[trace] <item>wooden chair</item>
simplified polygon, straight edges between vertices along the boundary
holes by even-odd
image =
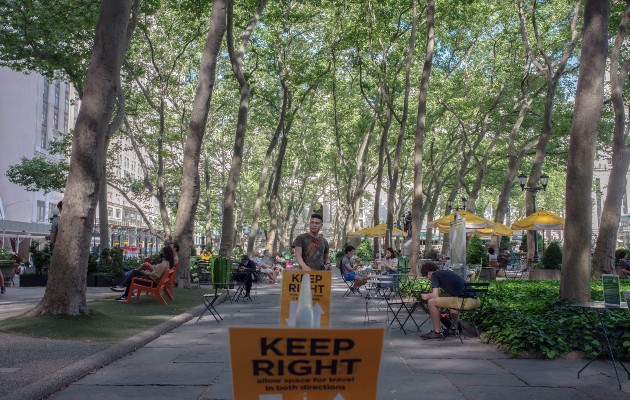
[[[173,300],[173,295],[174,281],[177,276],[178,272],[179,264],[179,260],[172,269],[173,272],[170,277],[167,285],[165,285],[163,290],[165,295],[170,299]]]
[[[162,298],[161,292],[166,290],[169,281],[175,272],[174,269],[170,269],[164,272],[159,282],[156,284],[152,279],[148,278],[134,277],[131,282],[126,302],[128,305],[135,289],[137,291],[136,298],[139,298],[143,291],[149,294],[154,294],[164,305],[168,305],[163,297]]]

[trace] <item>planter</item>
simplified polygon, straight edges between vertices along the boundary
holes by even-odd
[[[485,268],[481,268],[479,276],[479,280],[483,281],[496,280],[496,269],[494,268],[489,267]]]
[[[47,275],[38,275],[22,274],[19,279],[20,283],[20,287],[37,287],[46,286],[47,282]]]
[[[5,285],[8,286],[9,282],[11,282],[16,270],[17,264],[15,261],[11,260],[0,260],[0,270],[3,276],[5,281]]]
[[[101,275],[88,275],[86,279],[86,286],[89,287],[109,287],[114,286],[118,283],[113,280],[107,276]]]
[[[534,268],[529,271],[529,280],[560,280],[561,276],[561,270],[551,269],[538,269]]]

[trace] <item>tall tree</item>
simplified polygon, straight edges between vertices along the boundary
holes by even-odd
[[[595,155],[598,127],[603,106],[604,88],[604,77],[606,70],[606,61],[608,49],[608,26],[610,11],[610,1],[586,0],[584,11],[584,27],[574,114],[571,128],[567,174],[567,182],[572,182],[566,186],[566,208],[565,241],[560,287],[560,298],[577,301],[588,301],[590,297],[590,264],[592,204],[591,194],[593,173],[593,160]]]
[[[572,54],[580,36],[577,24],[578,23],[581,0],[574,0],[570,17],[570,39],[561,52],[551,51],[543,47],[543,39],[538,26],[537,11],[538,1],[533,1],[530,15],[536,48],[532,48],[526,26],[522,0],[519,0],[517,6],[520,22],[522,40],[526,50],[528,59],[546,80],[546,90],[545,105],[541,131],[539,135],[534,158],[527,182],[527,187],[536,187],[542,172],[542,167],[546,154],[548,144],[553,132],[552,118],[555,99],[559,82],[565,70],[567,62]],[[533,260],[535,231],[528,231],[528,259]],[[526,199],[527,216],[534,211],[534,197],[532,192],[527,191]],[[561,54],[559,59],[554,66],[553,54]]]
[[[77,119],[73,141],[69,175],[65,192],[64,217],[60,224],[59,233],[56,245],[57,250],[53,252],[46,291],[40,303],[30,311],[28,315],[49,314],[77,315],[90,313],[86,301],[86,284],[87,266],[90,242],[105,160],[107,131],[114,111],[114,105],[120,91],[120,71],[127,45],[126,41],[132,4],[127,0],[111,0],[102,4],[95,32],[93,51],[84,87],[83,102]]]
[[[613,49],[610,56],[610,75],[611,97],[614,113],[612,167],[606,191],[606,197],[602,212],[600,225],[593,257],[593,268],[597,277],[603,273],[613,273],[615,269],[615,248],[617,244],[617,235],[622,203],[626,191],[627,181],[627,172],[630,165],[630,147],[627,143],[628,134],[623,93],[623,88],[630,70],[630,58],[620,65],[621,50],[624,42],[630,16],[630,0],[626,0],[626,8],[618,27]]]
[[[426,21],[427,29],[427,36],[426,51],[418,97],[418,106],[415,135],[414,150],[414,168],[412,210],[412,234],[411,252],[410,256],[412,271],[419,273],[417,261],[419,259],[420,245],[420,234],[422,221],[419,217],[421,214],[423,198],[422,188],[423,186],[423,171],[422,166],[423,162],[424,140],[426,128],[427,97],[433,57],[435,41],[434,23],[435,9],[435,0],[428,0],[427,17]]]
[[[189,124],[188,133],[184,149],[183,160],[183,178],[178,206],[178,216],[175,227],[175,238],[179,243],[181,250],[179,254],[180,263],[179,272],[179,287],[189,288],[191,284],[189,273],[190,248],[192,247],[196,212],[200,194],[200,182],[199,171],[200,155],[208,117],[216,75],[217,60],[224,34],[226,30],[226,0],[214,0],[210,21],[211,25],[202,57],[201,62],[197,87]]]
[[[228,20],[227,33],[227,46],[233,72],[238,82],[240,95],[240,102],[230,171],[224,194],[222,230],[221,237],[220,255],[229,256],[232,250],[234,237],[234,226],[235,218],[234,213],[236,197],[236,191],[240,176],[243,160],[243,151],[249,113],[250,89],[243,67],[245,60],[245,53],[254,30],[268,1],[262,0],[258,5],[257,9],[242,33],[239,48],[234,47],[234,18],[233,1],[229,1],[227,16]]]

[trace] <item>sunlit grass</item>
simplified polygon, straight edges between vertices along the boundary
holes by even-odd
[[[55,316],[51,315],[32,317],[13,317],[2,321],[0,331],[4,332],[37,337],[114,343],[125,339],[159,324],[202,303],[202,294],[214,292],[208,289],[197,288],[191,289],[180,289],[176,288],[173,296],[175,300],[165,299],[169,305],[165,306],[152,296],[141,295],[140,299],[132,298],[130,305],[112,300],[121,294],[111,293],[113,297],[89,302],[91,316]]]

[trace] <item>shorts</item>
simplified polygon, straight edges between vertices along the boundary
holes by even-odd
[[[344,279],[347,281],[353,281],[356,275],[356,273],[354,272],[349,272],[344,275]]]
[[[274,271],[270,268],[261,268],[260,271],[268,274],[270,274]]]
[[[448,297],[438,297],[436,300],[437,307],[442,308],[469,310],[477,308],[480,306],[480,300],[477,298]],[[464,303],[462,307],[462,300],[464,300]]]

